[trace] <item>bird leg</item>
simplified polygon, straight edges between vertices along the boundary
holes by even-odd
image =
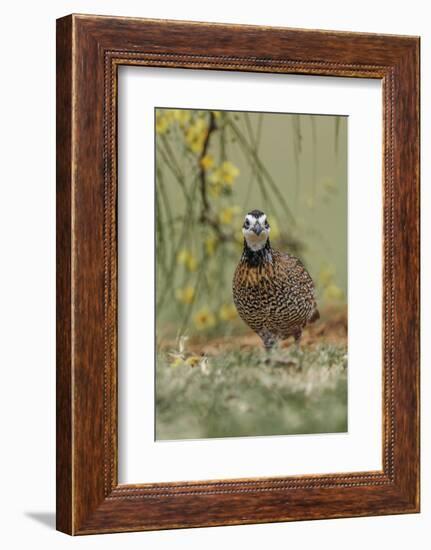
[[[265,354],[264,363],[273,367],[297,367],[297,361],[290,358],[284,356],[280,354],[280,350],[278,344],[279,340],[275,337],[268,331],[266,331],[260,334],[265,347]]]
[[[298,329],[292,334],[294,338],[294,354],[295,358],[298,362],[298,368],[302,369],[303,359],[303,351],[300,345],[301,340],[302,336],[302,329]]]
[[[269,331],[264,329],[263,331],[259,333],[260,338],[261,338],[264,345],[265,351],[264,364],[271,364],[273,361],[274,352],[277,350],[277,345],[278,341]]]
[[[264,344],[266,351],[270,351],[275,347],[277,343],[277,340],[269,331],[265,330],[260,334],[260,336]]]
[[[297,329],[293,334],[294,340],[296,346],[296,350],[300,348],[300,343],[302,335],[302,329]]]

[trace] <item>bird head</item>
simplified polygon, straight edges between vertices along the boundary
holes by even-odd
[[[259,251],[265,247],[269,238],[270,228],[269,224],[267,220],[266,214],[259,210],[251,210],[245,217],[242,229],[243,235],[247,245],[252,251]]]

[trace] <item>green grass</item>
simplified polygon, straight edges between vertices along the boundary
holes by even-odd
[[[173,366],[168,355],[162,351],[158,355],[156,377],[156,436],[158,440],[251,436],[347,432],[347,351],[345,346],[320,344],[314,347],[305,347],[298,351],[291,348],[280,350],[276,354],[283,361],[266,364],[264,352],[254,348],[244,350],[226,351],[209,358],[206,365],[191,367],[185,364]]]

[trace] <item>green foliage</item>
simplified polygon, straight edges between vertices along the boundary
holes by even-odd
[[[199,438],[347,432],[347,347],[323,344],[312,348],[279,351],[280,358],[274,357],[269,364],[265,363],[265,354],[255,349],[230,351],[204,359],[191,357],[185,361],[172,360],[171,356],[161,352],[158,357],[157,366],[156,411],[156,439],[190,439]]]

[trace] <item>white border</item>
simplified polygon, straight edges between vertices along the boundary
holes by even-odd
[[[375,80],[268,74],[237,73],[133,67],[119,67],[119,403],[119,479],[121,483],[133,483],[234,478],[377,470],[382,469],[382,363],[381,359],[382,249],[382,105],[380,81]],[[332,114],[349,115],[349,192],[348,207],[349,285],[349,434],[336,434],[158,442],[154,442],[154,257],[153,238],[154,216],[154,106]]]

